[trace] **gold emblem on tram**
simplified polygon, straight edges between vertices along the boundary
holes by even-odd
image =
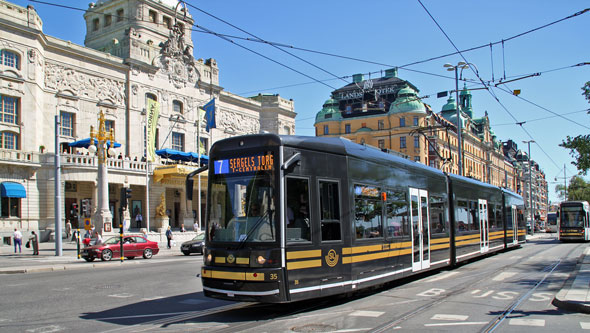
[[[235,261],[235,256],[233,254],[229,254],[227,258],[227,262],[230,264],[233,264]]]
[[[326,262],[329,267],[334,267],[338,263],[339,257],[335,250],[331,249],[325,257]]]

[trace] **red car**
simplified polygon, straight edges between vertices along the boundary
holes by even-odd
[[[99,258],[103,261],[108,261],[114,258],[118,259],[121,255],[120,250],[120,236],[116,236],[108,239],[99,245],[94,245],[86,247],[81,250],[81,257],[89,262],[93,261],[97,258]],[[128,259],[132,259],[138,256],[143,256],[145,259],[149,259],[160,251],[157,242],[150,241],[141,236],[125,236],[123,239],[124,256]]]

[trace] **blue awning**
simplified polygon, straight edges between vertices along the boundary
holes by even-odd
[[[21,198],[26,198],[26,191],[23,185],[19,183],[13,182],[4,182],[0,183],[0,192],[2,197]]]
[[[156,154],[164,158],[178,161],[199,162],[199,154],[192,152],[184,152],[176,150],[170,149],[159,149],[161,150],[156,150]],[[200,154],[200,162],[203,164],[208,164],[209,159],[208,156]]]
[[[67,144],[71,147],[82,148],[88,148],[91,144],[90,138],[85,139],[80,140]],[[114,142],[114,148],[122,147],[121,146],[121,144],[117,142]],[[98,141],[95,137],[94,141],[94,145],[98,145]],[[107,146],[110,147],[110,140],[107,141]]]

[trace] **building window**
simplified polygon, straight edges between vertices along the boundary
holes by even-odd
[[[118,23],[119,22],[123,21],[124,17],[124,9],[118,9],[116,13],[117,17],[116,19]]]
[[[405,118],[403,117],[401,118],[400,119],[400,127],[404,127],[406,126],[405,122]]]
[[[324,125],[324,135],[328,135],[329,133],[329,129],[328,125]]]
[[[112,15],[110,14],[105,14],[104,17],[104,26],[106,27],[111,25],[112,21]]]
[[[345,124],[345,134],[350,134],[351,132],[351,125],[349,124]]]
[[[113,138],[115,135],[115,122],[112,120],[105,120],[105,130],[108,132],[112,131],[111,130],[112,128],[113,134]]]
[[[157,96],[151,93],[146,93],[146,99],[150,99],[154,101],[157,101]]]
[[[19,150],[18,149],[18,135],[15,133],[6,131],[4,132],[0,132],[0,148],[5,149]]]
[[[378,146],[380,149],[384,149],[385,147],[385,140],[381,139],[379,140],[378,141]]]
[[[173,103],[173,111],[176,113],[183,113],[183,106],[182,102],[178,100],[174,100]]]
[[[20,65],[20,58],[18,54],[14,52],[6,50],[2,50],[1,52],[1,56],[0,63],[6,66],[12,67],[18,69],[19,69]]]
[[[18,124],[18,118],[20,99],[15,97],[6,96],[2,95],[1,97],[0,122],[8,123],[13,124]]]
[[[418,126],[419,124],[419,119],[416,115],[414,118],[413,116],[413,124],[414,126]]]
[[[169,29],[173,28],[172,27],[172,22],[170,17],[164,16],[163,18],[163,22],[165,26]]]
[[[149,19],[149,21],[153,23],[158,23],[157,20],[157,13],[155,11],[151,10],[149,10],[149,15],[148,13]]]
[[[378,120],[378,130],[383,130],[384,128],[384,121],[382,120]]]
[[[414,148],[420,148],[420,141],[418,136],[415,136],[414,139]]]
[[[0,216],[3,217],[21,217],[20,214],[20,198],[16,198],[2,197],[1,199]]]
[[[406,137],[404,136],[402,137],[400,137],[400,148],[406,148]]]
[[[183,133],[173,132],[172,135],[172,149],[180,151],[184,151],[184,135]]]
[[[96,18],[94,19],[93,19],[92,23],[92,27],[93,31],[98,31],[99,29],[99,20],[100,19]]]
[[[60,135],[64,136],[73,137],[74,135],[74,114],[72,113],[62,111],[61,113],[60,111]]]
[[[352,112],[352,107],[351,105],[347,105],[345,108],[346,115],[347,114],[351,114]]]

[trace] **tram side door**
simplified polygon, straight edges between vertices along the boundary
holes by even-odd
[[[518,225],[517,214],[517,210],[515,205],[512,205],[511,208],[511,212],[513,231],[513,244],[517,245],[518,243]]]
[[[411,207],[410,211],[412,224],[412,270],[417,271],[429,268],[430,266],[430,239],[428,203],[428,192],[425,190],[410,188],[410,201]]]
[[[479,213],[480,235],[480,249],[481,253],[489,252],[489,228],[488,211],[487,200],[479,199]]]

